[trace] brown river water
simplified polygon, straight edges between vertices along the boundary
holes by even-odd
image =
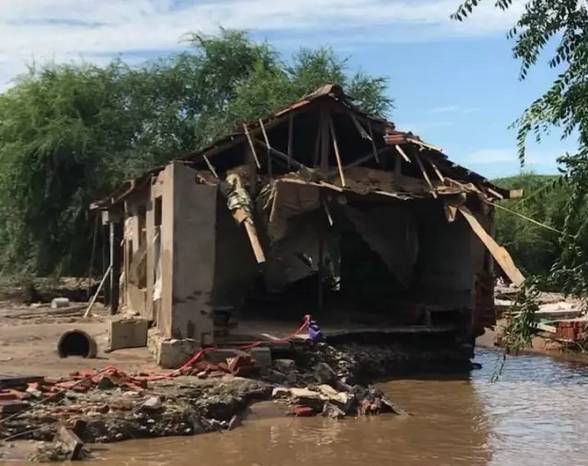
[[[320,417],[310,418],[291,418],[271,415],[271,409],[254,408],[242,427],[229,432],[189,437],[131,441],[99,447],[91,464],[98,466],[137,466],[240,465],[259,466],[315,464],[324,466],[379,465],[588,465],[588,365],[567,362],[543,356],[527,355],[508,359],[500,378],[495,384],[490,382],[499,355],[495,351],[482,349],[477,352],[475,361],[481,363],[483,368],[461,376],[429,376],[390,381],[379,385],[391,398],[413,414],[406,419],[392,415],[336,421]]]

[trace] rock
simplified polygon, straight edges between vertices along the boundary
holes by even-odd
[[[275,361],[274,359],[273,367],[277,370],[285,374],[287,374],[292,371],[296,370],[296,364],[294,360],[290,359],[276,359]]]
[[[162,408],[162,402],[160,397],[156,396],[151,396],[145,400],[141,406],[142,411],[143,410],[152,411],[156,411]]]
[[[271,351],[269,347],[255,347],[250,350],[250,355],[253,359],[255,361],[255,365],[263,372],[272,366],[272,356]]]
[[[288,388],[284,387],[277,387],[273,389],[272,394],[272,398],[274,399],[287,398],[290,396],[290,391]]]
[[[132,391],[126,391],[122,393],[122,396],[129,398],[136,398],[140,397],[140,394],[138,392]]]
[[[104,376],[102,376],[99,381],[97,385],[98,388],[102,390],[106,390],[114,388],[115,386],[114,382],[108,377]]]
[[[335,419],[340,419],[345,417],[346,413],[340,408],[334,404],[330,403],[325,403],[322,414],[327,417]]]
[[[51,308],[55,309],[60,308],[68,307],[70,306],[70,302],[68,298],[64,297],[58,297],[51,300]]]
[[[318,383],[323,384],[329,384],[333,382],[337,379],[337,375],[333,369],[326,363],[320,362],[314,366],[314,376]]]

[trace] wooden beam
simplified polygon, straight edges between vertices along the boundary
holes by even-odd
[[[372,147],[373,154],[376,161],[379,165],[380,162],[377,149],[376,146],[373,136],[373,131],[371,121],[370,121],[368,126],[369,130],[369,137]]]
[[[416,160],[420,170],[426,182],[431,190],[431,193],[435,199],[437,198],[437,194],[433,185],[423,165],[419,154],[414,154],[415,160]]]
[[[215,177],[215,178],[219,179],[218,173],[217,173],[215,168],[210,161],[206,155],[203,155],[203,158],[207,165],[209,169]]]
[[[273,173],[271,159],[270,155],[271,147],[267,133],[265,129],[265,127],[261,118],[258,120],[262,132],[265,143],[267,148],[268,154],[267,160],[268,164],[268,173],[270,177],[270,179],[273,175]]]
[[[368,134],[352,111],[348,111],[347,113],[350,117],[354,125],[362,138],[362,139],[366,139],[372,141],[373,141],[373,137],[371,133],[371,121],[369,124],[370,134]]]
[[[290,170],[291,164],[291,159],[293,155],[293,149],[294,125],[293,127],[294,119],[294,115],[290,113],[289,118],[288,140],[288,143],[287,154],[289,158],[288,161],[288,167]]]
[[[266,260],[265,256],[258,237],[254,223],[251,219],[247,219],[243,222],[257,262],[260,263],[264,263]]]
[[[330,114],[325,108],[321,108],[320,119],[321,145],[320,143],[320,169],[322,173],[327,173],[329,166],[329,158],[330,154],[329,145],[329,125],[332,124],[332,119]]]
[[[328,117],[331,135],[338,169],[340,179],[343,187],[346,187],[346,183],[342,164],[338,145],[334,125],[333,121],[329,113]]]
[[[374,158],[374,154],[370,150],[370,153],[358,158],[352,162],[351,162],[344,166],[344,168],[349,168],[357,166],[362,164]],[[386,145],[378,149],[377,152],[378,156],[383,155],[383,154],[392,150],[393,146]],[[330,171],[327,175],[329,177],[336,175],[338,173],[338,169]]]
[[[251,137],[246,124],[244,122],[243,126],[244,132],[246,137],[253,156],[257,167],[258,169],[262,169],[261,168],[260,162],[258,157]],[[207,157],[204,154],[203,157]]]
[[[515,264],[507,250],[499,245],[486,231],[469,209],[461,205],[458,210],[464,217],[474,232],[482,242],[496,261],[500,267],[513,284],[519,286],[524,282],[525,278]]]
[[[258,139],[254,139],[254,142],[268,149],[269,154],[277,157],[286,162],[290,159],[287,154],[284,153],[279,150],[272,147],[267,147],[264,141]],[[311,169],[299,162],[293,157],[290,161],[294,168],[307,171]]]
[[[401,147],[400,145],[394,145],[395,148],[401,156],[407,163],[411,163],[411,159],[409,157]]]
[[[430,164],[432,168],[436,175],[443,184],[445,182],[445,178],[444,177],[437,166],[433,161],[428,158],[427,159],[428,163]]]

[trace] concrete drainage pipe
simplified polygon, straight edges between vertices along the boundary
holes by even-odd
[[[86,358],[95,358],[97,353],[97,345],[94,339],[84,331],[78,329],[74,329],[64,332],[61,336],[58,342],[57,348],[59,356],[63,358],[70,356],[80,356]]]

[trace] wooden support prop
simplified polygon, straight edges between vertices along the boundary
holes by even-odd
[[[249,219],[243,222],[253,250],[256,259],[258,263],[265,263],[266,259],[262,248],[257,234],[256,229],[252,221]]]
[[[331,135],[337,164],[338,168],[339,176],[340,177],[342,186],[346,188],[346,183],[342,164],[338,145],[334,125],[333,121],[329,113],[329,117],[328,117]]]
[[[517,286],[519,286],[524,282],[525,278],[515,264],[507,250],[496,243],[496,241],[489,235],[470,210],[463,206],[459,206],[458,210],[464,217],[472,229],[488,250],[509,279]]]
[[[294,126],[293,127],[294,120],[294,115],[290,113],[289,118],[289,122],[288,143],[287,153],[288,157],[288,167],[290,170],[291,166],[291,161],[293,154],[293,148]]]
[[[433,185],[423,165],[419,154],[414,154],[414,156],[416,160],[420,170],[431,191],[432,196],[436,199],[437,198],[437,194]]]
[[[443,183],[445,182],[445,179],[441,172],[437,166],[432,160],[428,159],[427,160],[432,168],[439,180]]]
[[[273,155],[281,159],[286,162],[289,160],[288,155],[270,146],[269,151],[268,151],[270,155]],[[305,165],[299,162],[294,158],[292,158],[291,163],[294,168],[302,170],[310,170]],[[268,148],[263,141],[256,139],[255,138],[254,142],[262,146]]]
[[[330,150],[329,149],[329,125],[332,121],[331,116],[323,107],[320,114],[320,131],[321,135],[320,144],[320,169],[322,173],[326,173],[328,171],[329,165]]]
[[[407,163],[411,163],[411,160],[405,152],[399,145],[394,145],[395,148],[401,156]]]
[[[505,197],[496,191],[490,188],[486,188],[488,192],[497,198],[503,200],[504,198]]]
[[[270,155],[271,149],[271,147],[267,133],[264,125],[262,119],[257,120],[259,121],[260,126],[266,146],[268,153],[268,158],[267,156],[268,162],[268,170],[270,178],[272,177],[272,164]]]
[[[244,122],[243,126],[244,132],[246,136],[247,140],[253,156],[257,167],[259,169],[261,169],[261,165],[258,157],[251,137],[246,124]]]
[[[373,136],[373,131],[371,121],[370,121],[368,126],[369,130],[369,137],[372,147],[373,154],[376,161],[379,165],[380,162],[377,149],[376,146]]]
[[[370,134],[368,134],[357,118],[353,112],[349,111],[350,112],[347,112],[351,119],[354,125],[362,138],[368,140],[373,141],[373,137],[371,133],[371,123],[370,121],[369,126]]]
[[[98,287],[87,308],[84,314],[84,318],[86,318],[90,315],[91,311],[92,308],[100,292],[106,281],[106,280],[110,273],[112,269],[112,264],[110,264],[105,273]]]
[[[215,178],[219,179],[218,172],[217,174],[216,170],[206,155],[204,155],[202,156],[206,163],[209,169],[215,177]]]

